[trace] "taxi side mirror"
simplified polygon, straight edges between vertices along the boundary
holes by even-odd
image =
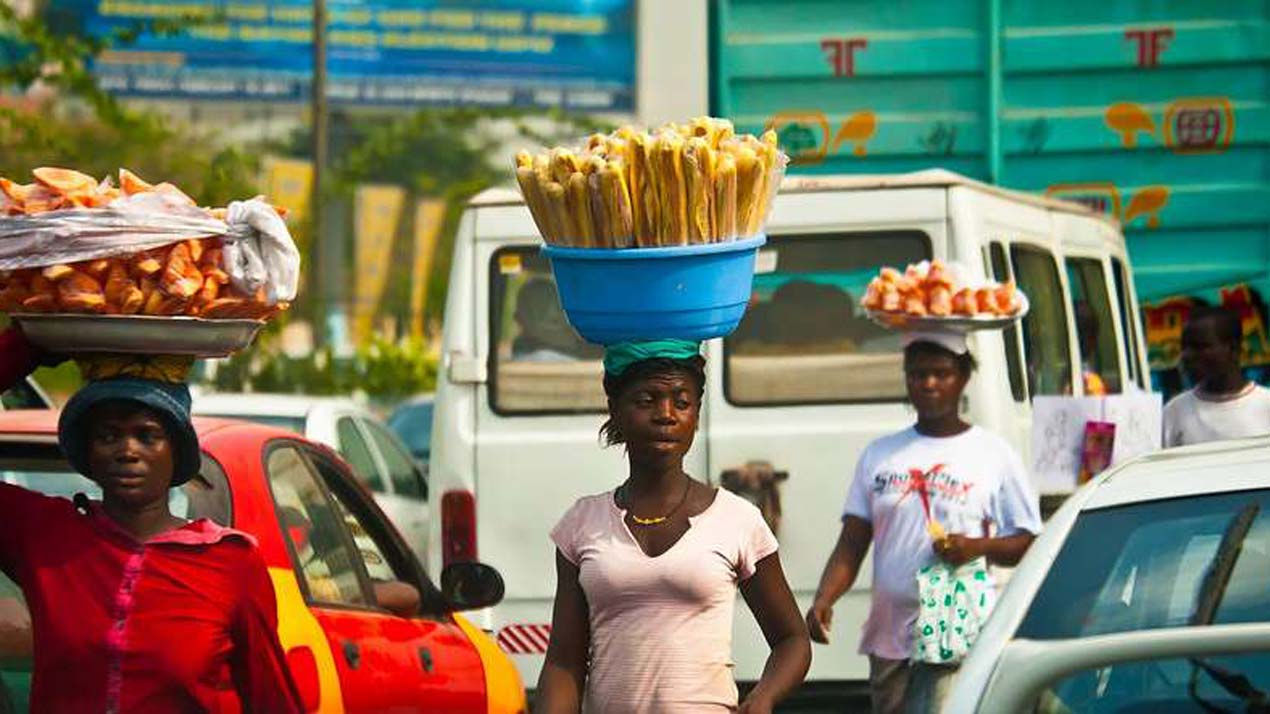
[[[459,611],[478,609],[495,605],[503,599],[505,588],[503,579],[496,569],[491,566],[477,562],[458,562],[446,566],[441,575],[441,591],[450,610]]]

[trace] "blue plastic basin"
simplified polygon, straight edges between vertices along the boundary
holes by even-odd
[[[750,300],[756,253],[767,239],[763,235],[732,242],[664,248],[600,249],[545,246],[542,251],[551,261],[563,310],[579,335],[592,343],[609,344],[633,340],[670,338],[704,340],[729,335],[738,325]]]

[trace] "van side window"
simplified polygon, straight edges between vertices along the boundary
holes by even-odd
[[[1016,402],[1023,402],[1027,400],[1027,395],[1024,387],[1023,374],[1018,347],[1018,327],[1012,325],[1004,331],[1003,338],[1005,353],[1009,374],[1009,379],[1012,395]],[[994,280],[1003,283],[1011,280],[1008,263],[1003,245],[999,242],[993,241],[990,246],[990,260]]]
[[[1145,387],[1139,371],[1139,365],[1140,357],[1138,349],[1138,324],[1137,313],[1131,309],[1131,297],[1128,290],[1127,279],[1124,263],[1118,257],[1112,257],[1112,273],[1118,298],[1117,303],[1123,328],[1123,337],[1125,344],[1125,353],[1128,360],[1128,372],[1132,381],[1141,386]]]
[[[750,307],[738,330],[725,341],[725,395],[730,403],[741,406],[902,400],[905,391],[898,334],[872,323],[858,305],[867,285],[883,265],[901,268],[930,257],[930,237],[918,230],[871,232],[772,236],[760,255],[761,274],[755,275]]]
[[[1066,313],[1061,282],[1055,260],[1048,250],[1015,242],[1010,248],[1014,273],[1018,286],[1027,296],[1030,302],[1030,310],[1022,322],[1022,328],[1029,395],[1067,395],[1072,393],[1072,371]]]
[[[1106,275],[1100,260],[1091,258],[1071,258],[1066,261],[1073,315],[1076,323],[1084,394],[1091,396],[1120,393],[1122,388],[1119,364],[1119,354],[1112,314],[1113,309],[1107,290]]]
[[[492,258],[490,269],[490,407],[498,414],[599,413],[605,412],[607,403],[602,386],[602,348],[585,342],[568,323],[560,304],[549,261],[533,247],[517,247],[498,250]]]

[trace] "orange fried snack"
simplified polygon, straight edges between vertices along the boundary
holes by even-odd
[[[106,297],[100,283],[89,274],[73,269],[69,274],[56,282],[59,306],[68,312],[81,313],[104,313],[106,309]]]
[[[223,265],[224,255],[220,238],[183,240],[164,247],[122,256],[0,272],[0,312],[23,312],[171,316],[202,316],[211,319],[268,319],[289,308],[289,303],[269,304],[264,289],[253,295],[237,294]],[[196,207],[194,200],[170,182],[151,184],[125,168],[119,171],[117,189],[109,177],[99,182],[87,174],[65,168],[41,167],[33,170],[34,183],[23,184],[0,176],[0,217],[38,214],[55,210],[101,209],[120,197],[152,192],[174,197],[180,203]],[[225,218],[225,208],[206,208],[209,216]],[[275,207],[282,215],[286,209]]]
[[[1017,313],[1020,307],[1017,291],[1012,282],[976,287],[957,285],[952,273],[942,261],[934,260],[929,263],[911,264],[901,273],[892,267],[884,267],[869,284],[860,304],[867,310],[878,312],[901,312],[914,316],[957,317],[975,317],[981,315],[1004,317]]]

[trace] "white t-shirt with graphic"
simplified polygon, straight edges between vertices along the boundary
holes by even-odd
[[[936,560],[928,529],[923,490],[932,516],[947,532],[982,537],[988,524],[993,524],[995,537],[1040,532],[1039,502],[1020,457],[1006,440],[987,430],[974,426],[957,436],[938,438],[923,436],[913,428],[873,441],[861,455],[846,501],[844,516],[857,516],[871,523],[873,531],[873,583],[871,609],[860,641],[860,653],[898,660],[910,658],[911,630],[918,613],[917,572]]]

